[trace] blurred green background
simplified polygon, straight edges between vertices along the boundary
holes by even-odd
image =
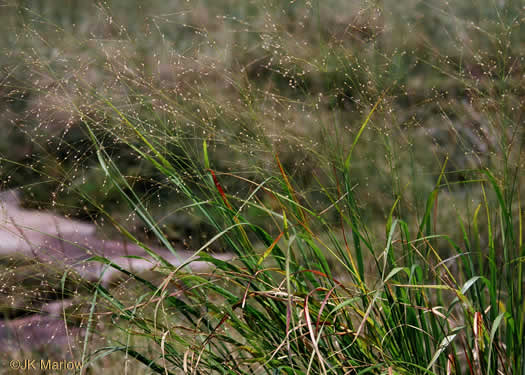
[[[479,185],[469,183],[484,166],[497,171],[501,178],[514,172],[517,186],[522,186],[521,159],[523,138],[524,70],[524,9],[521,1],[342,1],[112,1],[102,2],[66,1],[5,1],[0,4],[0,179],[2,189],[21,187],[25,206],[55,209],[65,214],[100,223],[100,207],[93,206],[87,196],[137,233],[142,227],[102,172],[84,124],[94,125],[112,157],[173,240],[187,239],[207,232],[198,219],[185,213],[169,214],[186,203],[151,165],[143,161],[121,141],[137,137],[123,125],[117,109],[141,129],[162,142],[167,155],[191,155],[202,164],[202,139],[207,139],[213,169],[259,182],[270,173],[278,173],[273,157],[277,153],[305,202],[320,210],[331,203],[321,199],[318,182],[333,188],[333,177],[326,173],[333,161],[344,158],[364,119],[379,98],[383,99],[356,149],[352,169],[363,214],[369,223],[382,222],[396,198],[402,196],[398,213],[416,218],[446,161],[446,193],[441,196],[440,207],[471,216],[481,192]],[[224,175],[221,180],[230,195],[246,196],[252,187],[235,177]],[[187,168],[188,181],[192,179],[190,163],[180,162],[180,168]],[[188,149],[180,149],[181,139]]]

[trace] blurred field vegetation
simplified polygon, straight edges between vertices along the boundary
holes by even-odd
[[[377,98],[384,97],[356,152],[353,170],[363,212],[370,220],[382,219],[398,195],[403,197],[398,209],[416,214],[431,189],[446,158],[448,188],[444,196],[470,196],[459,200],[465,209],[480,190],[467,183],[452,184],[474,178],[470,171],[489,166],[507,174],[522,152],[517,147],[509,148],[508,142],[521,142],[524,92],[523,77],[523,9],[518,1],[392,2],[370,1],[188,1],[161,2],[116,1],[95,3],[72,1],[6,1],[2,6],[0,127],[1,180],[3,188],[22,187],[27,206],[53,207],[69,215],[97,217],[98,212],[72,191],[82,190],[116,216],[128,210],[113,187],[106,182],[81,121],[87,121],[100,128],[125,134],[121,118],[109,106],[108,100],[150,134],[163,138],[166,150],[178,152],[170,137],[195,137],[197,146],[206,138],[214,155],[214,169],[256,180],[266,173],[276,151],[307,201],[316,202],[320,195],[310,188],[316,178],[322,179],[318,161],[342,157]],[[163,177],[120,143],[107,137],[105,145],[146,202],[161,216],[184,203],[163,187]],[[171,215],[166,222],[175,237],[190,234],[200,223]],[[225,184],[231,194],[241,194],[242,185],[235,178]]]

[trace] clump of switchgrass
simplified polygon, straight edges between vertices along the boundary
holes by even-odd
[[[169,179],[177,192],[188,199],[191,207],[213,227],[216,234],[195,253],[195,259],[208,261],[217,267],[211,274],[188,274],[179,269],[171,271],[162,284],[152,287],[151,295],[142,295],[140,300],[149,299],[131,314],[129,307],[116,302],[116,314],[128,322],[123,328],[149,338],[161,348],[158,357],[148,357],[125,345],[108,349],[126,351],[159,372],[182,368],[189,372],[220,372],[245,373],[276,370],[291,373],[367,372],[418,373],[506,373],[510,367],[520,370],[523,347],[519,333],[522,310],[521,233],[515,233],[513,216],[504,199],[504,185],[487,169],[478,172],[478,181],[485,195],[473,218],[474,233],[463,232],[463,244],[458,244],[445,233],[435,233],[436,224],[442,220],[437,204],[438,197],[446,187],[444,163],[418,225],[413,226],[394,214],[402,196],[395,202],[385,222],[386,236],[381,247],[372,238],[356,201],[351,177],[352,153],[357,137],[345,159],[326,171],[337,184],[333,192],[326,186],[318,186],[332,203],[328,207],[317,208],[295,189],[292,180],[275,154],[274,173],[262,181],[253,181],[227,173],[251,186],[247,196],[227,194],[221,184],[222,174],[213,169],[213,154],[208,153],[208,143],[204,141],[200,158],[180,158],[161,152],[154,138],[150,140],[123,116],[124,121],[143,139],[145,147],[133,146],[136,152],[156,166]],[[92,133],[103,168],[137,212],[147,220],[148,215],[138,197],[128,192],[125,179]],[[207,254],[209,247],[224,248],[236,254],[237,262],[231,263],[218,260]],[[198,189],[191,189],[175,163],[190,161]],[[471,244],[485,241],[477,230],[482,218],[487,221],[488,250],[474,249]],[[447,239],[450,259],[443,259],[435,245],[440,238]],[[326,221],[323,216],[332,209],[338,213],[340,224]],[[265,228],[252,223],[252,217],[262,217],[272,224]],[[136,314],[149,304],[155,305],[154,314]],[[273,205],[264,204],[264,195],[269,195]],[[459,213],[456,220],[462,229],[465,225]],[[335,259],[336,267],[329,266],[328,255]],[[364,132],[373,110],[360,128]],[[370,264],[371,275],[365,273],[365,263]],[[497,241],[496,232],[504,234]]]

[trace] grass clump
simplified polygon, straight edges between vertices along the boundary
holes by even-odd
[[[130,280],[119,287],[94,283],[82,293],[88,302],[77,316],[87,328],[81,359],[111,358],[116,351],[124,355],[125,371],[131,371],[128,359],[133,358],[157,373],[198,373],[512,374],[525,372],[523,336],[525,321],[522,226],[523,162],[523,10],[518,2],[477,2],[384,4],[380,2],[238,2],[194,1],[185,8],[153,1],[138,11],[126,2],[73,7],[16,2],[6,4],[6,25],[16,37],[2,40],[4,50],[1,123],[9,137],[0,147],[0,166],[5,187],[22,187],[27,206],[52,208],[85,220],[90,219],[107,231],[106,223],[155,257],[154,242],[175,254],[185,246],[195,254],[184,262],[207,261],[211,268],[197,273],[159,258],[160,279],[123,271]],[[95,332],[107,339],[106,347],[94,349],[88,345]],[[96,317],[106,317],[107,332],[97,329]],[[213,254],[232,253],[232,262]]]
[[[434,231],[441,219],[437,203],[447,186],[444,164],[419,223],[415,227],[396,215],[402,196],[396,201],[385,221],[385,239],[375,238],[364,221],[354,193],[351,175],[352,153],[325,174],[336,183],[334,192],[322,184],[319,188],[332,203],[321,210],[294,189],[293,182],[276,155],[274,173],[264,181],[258,182],[239,177],[252,190],[245,196],[227,195],[221,184],[221,175],[212,169],[213,159],[204,140],[201,161],[192,164],[199,190],[191,189],[175,164],[181,161],[172,154],[163,155],[154,144],[144,140],[144,148],[136,147],[137,152],[156,166],[173,183],[174,187],[215,230],[216,234],[195,253],[195,259],[209,261],[216,266],[214,272],[206,276],[173,271],[149,297],[156,305],[153,323],[150,314],[131,317],[124,304],[115,312],[161,347],[161,355],[150,360],[190,372],[214,372],[249,373],[263,370],[296,373],[384,372],[403,373],[478,373],[507,371],[509,362],[520,369],[523,346],[516,325],[523,311],[522,283],[516,281],[515,274],[523,281],[520,263],[523,251],[513,218],[504,201],[501,182],[487,169],[479,171],[477,181],[485,194],[472,219],[473,233],[463,230],[463,243],[457,243],[449,235]],[[109,156],[99,149],[101,162],[112,181],[120,187],[125,181]],[[205,253],[210,246],[228,249],[239,259],[234,263],[219,261]],[[146,216],[139,198],[127,195],[135,210]],[[445,240],[449,247],[449,257],[444,259],[436,245]],[[323,217],[331,210],[336,211],[341,223],[331,222]],[[482,219],[487,221],[487,239],[477,229]],[[271,224],[266,228],[254,224],[251,216]],[[472,246],[488,240],[487,252]],[[273,205],[263,203],[263,195],[270,195]],[[457,226],[465,227],[462,217],[457,213]],[[170,283],[180,286],[170,293]],[[496,241],[497,232],[504,234]]]

